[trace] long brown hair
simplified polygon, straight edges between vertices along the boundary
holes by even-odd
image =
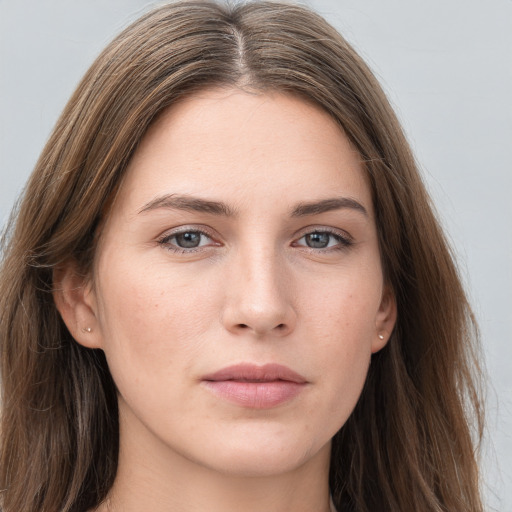
[[[411,152],[391,107],[371,72],[345,40],[322,18],[302,7],[272,2],[256,2],[227,7],[208,1],[183,1],[159,7],[128,27],[104,50],[86,74],[62,114],[30,178],[9,232],[4,237],[0,289],[0,332],[3,396],[0,463],[1,508],[5,512],[80,512],[97,506],[106,496],[116,476],[119,439],[116,390],[102,352],[85,348],[74,341],[57,312],[52,296],[53,272],[70,259],[85,273],[90,272],[100,223],[130,158],[151,122],[168,106],[202,88],[232,85],[258,91],[276,90],[299,95],[319,105],[336,120],[358,150],[371,182],[384,270],[398,302],[398,322],[388,345],[373,357],[365,388],[354,412],[333,440],[330,481],[334,502],[340,512],[482,511],[475,449],[482,435],[482,412],[479,398],[476,326],[449,249],[434,214]]]

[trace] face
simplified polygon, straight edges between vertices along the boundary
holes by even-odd
[[[278,94],[250,94],[233,90],[210,90],[190,98],[166,111],[150,129],[133,157],[100,238],[92,281],[75,313],[76,322],[91,326],[91,333],[76,332],[79,343],[103,349],[119,393],[122,447],[128,445],[131,436],[150,453],[183,458],[208,469],[252,475],[271,474],[290,470],[317,457],[328,458],[331,438],[348,418],[360,395],[372,354],[385,344],[394,323],[394,300],[384,284],[370,190],[356,150],[326,113],[296,97]]]

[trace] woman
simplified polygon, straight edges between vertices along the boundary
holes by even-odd
[[[299,6],[261,2],[229,7],[201,1],[168,4],[142,17],[113,41],[88,71],[59,120],[29,182],[5,248],[0,294],[3,395],[1,470],[2,511],[205,510],[480,511],[474,443],[481,436],[481,413],[476,383],[475,324],[452,259],[400,127],[376,80],[347,43],[321,18]]]

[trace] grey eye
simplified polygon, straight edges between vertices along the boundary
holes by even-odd
[[[188,231],[190,232],[185,232],[175,235],[172,237],[175,241],[176,245],[181,248],[195,248],[201,246],[201,239],[204,235],[202,233],[195,231]]]
[[[307,246],[313,248],[319,248],[319,249],[328,247],[330,240],[332,236],[330,233],[319,232],[316,232],[305,235],[305,241]]]
[[[325,249],[344,249],[352,245],[351,239],[334,232],[328,231],[313,231],[306,234],[296,241],[294,245],[298,246],[307,247],[311,249],[316,249],[320,250]]]

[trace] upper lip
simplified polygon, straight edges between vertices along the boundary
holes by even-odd
[[[208,381],[226,381],[228,380],[250,382],[262,382],[287,381],[302,384],[308,382],[303,376],[283,365],[274,363],[261,365],[249,363],[242,363],[226,367],[216,372],[204,376],[201,380]]]

